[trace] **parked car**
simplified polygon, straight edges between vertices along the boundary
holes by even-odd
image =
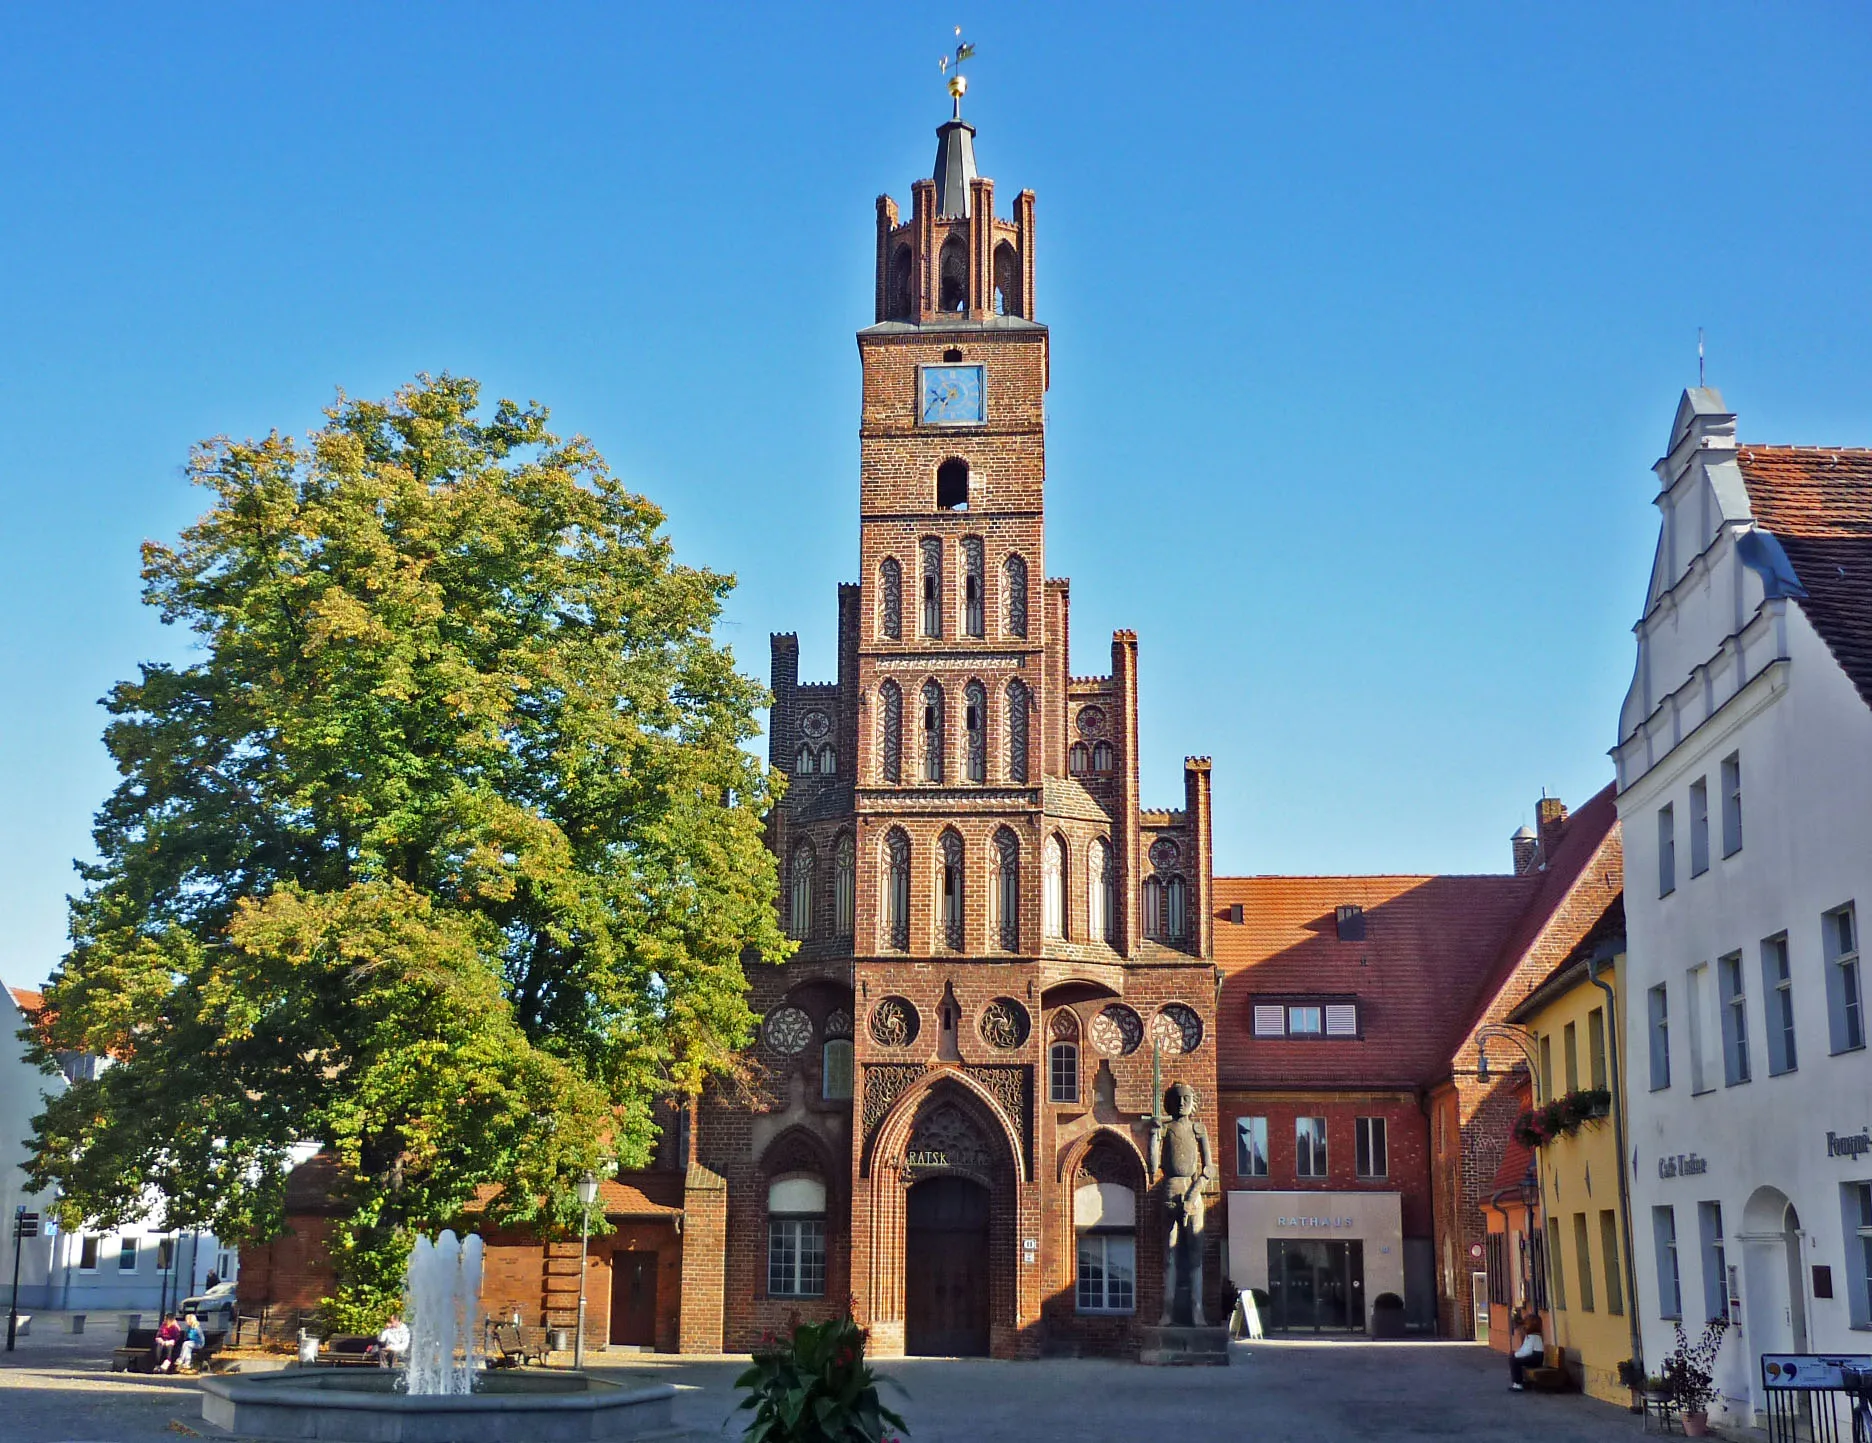
[[[219,1284],[202,1294],[184,1299],[179,1305],[178,1311],[185,1316],[191,1312],[196,1314],[204,1331],[232,1331],[237,1314],[236,1284],[232,1281]]]

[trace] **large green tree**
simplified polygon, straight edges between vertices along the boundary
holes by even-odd
[[[119,1221],[161,1195],[171,1225],[204,1225],[231,1239],[262,1238],[279,1225],[288,1150],[312,1139],[342,1159],[341,1307],[367,1313],[393,1285],[410,1228],[450,1220],[488,1183],[501,1187],[496,1211],[514,1219],[564,1214],[569,1178],[609,1157],[639,1162],[653,1139],[655,1098],[697,1090],[748,1038],[742,956],[784,957],[762,820],[780,782],[745,750],[765,695],[711,638],[731,578],[677,564],[654,505],[622,487],[587,440],[552,435],[544,408],[502,402],[484,417],[473,380],[422,377],[383,403],[339,398],[303,445],[283,436],[199,445],[190,469],[216,500],[176,546],[145,545],[145,599],[197,638],[192,665],[151,664],[109,694],[106,743],[124,777],[96,820],[97,861],[72,907],[72,946],[51,985],[38,1048],[111,1054],[120,1064],[54,1098],[37,1122],[34,1181],[59,1185],[68,1220]]]

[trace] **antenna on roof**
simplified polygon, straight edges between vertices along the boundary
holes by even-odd
[[[1705,335],[1703,327],[1698,327],[1698,385],[1700,389],[1705,387]]]

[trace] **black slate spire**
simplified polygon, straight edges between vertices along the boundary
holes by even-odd
[[[968,218],[970,211],[970,184],[977,176],[974,148],[975,128],[958,116],[938,128],[938,146],[934,169],[936,192],[936,215],[940,218]]]

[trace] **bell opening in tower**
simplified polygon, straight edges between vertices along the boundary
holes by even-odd
[[[970,476],[967,462],[958,458],[953,458],[942,463],[938,468],[936,482],[936,504],[938,509],[963,511],[968,509]]]

